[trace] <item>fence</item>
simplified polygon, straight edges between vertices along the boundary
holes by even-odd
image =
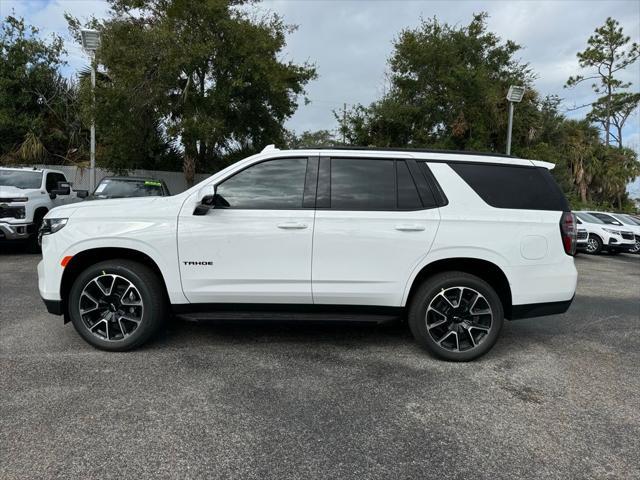
[[[146,170],[133,170],[129,172],[129,176],[137,176],[154,178],[165,182],[171,194],[181,193],[188,188],[183,172],[177,172]],[[88,190],[90,173],[89,168],[80,168],[75,166],[53,165],[38,165],[37,168],[48,168],[61,171],[73,185],[73,190]],[[97,167],[96,172],[96,186],[103,177],[115,175],[111,172]],[[195,179],[195,184],[205,179],[211,175],[205,174],[196,174]]]

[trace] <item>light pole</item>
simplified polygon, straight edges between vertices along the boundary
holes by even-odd
[[[81,29],[81,39],[83,49],[88,52],[91,58],[91,78],[92,100],[92,114],[90,136],[90,181],[89,190],[91,194],[95,188],[96,179],[95,166],[95,90],[96,76],[95,53],[100,43],[100,34],[97,30],[89,29]]]
[[[514,103],[519,103],[522,99],[525,91],[525,87],[521,86],[514,86],[510,86],[506,97],[509,103],[508,127],[507,138],[506,154],[509,155],[511,154],[512,127],[513,125]]]

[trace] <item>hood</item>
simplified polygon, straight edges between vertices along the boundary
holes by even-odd
[[[99,201],[86,201],[69,204],[57,207],[51,210],[46,217],[50,218],[59,217],[70,217],[75,214],[78,215],[89,216],[105,214],[112,217],[115,212],[124,217],[138,212],[143,210],[159,200],[167,197],[131,197],[133,198],[109,199],[102,199]]]
[[[23,198],[25,197],[29,198],[35,194],[42,195],[41,189],[22,189],[12,186],[0,186],[0,198]]]

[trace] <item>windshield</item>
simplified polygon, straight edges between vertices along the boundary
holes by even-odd
[[[41,187],[42,179],[42,172],[7,170],[0,170],[0,186],[10,186],[22,189],[37,189]]]
[[[161,182],[150,180],[135,180],[113,179],[103,179],[94,192],[94,196],[101,198],[136,197],[153,196],[163,196],[163,191]]]
[[[580,213],[576,213],[576,216],[585,222],[590,223],[600,224],[604,224],[604,222],[597,218],[587,213],[579,212]]]

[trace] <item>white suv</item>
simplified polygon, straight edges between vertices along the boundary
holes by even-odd
[[[602,251],[606,251],[611,254],[616,254],[622,252],[630,252],[635,246],[635,238],[633,232],[627,229],[614,224],[608,224],[603,220],[595,216],[589,212],[579,211],[575,213],[577,218],[578,228],[587,230],[588,234],[588,238],[587,242],[584,246],[580,245],[588,254],[597,254]]]
[[[416,340],[432,353],[449,360],[470,360],[488,351],[494,345],[505,318],[512,319],[562,313],[570,307],[578,280],[573,257],[575,249],[575,218],[548,170],[552,164],[509,157],[450,152],[347,149],[278,150],[270,146],[260,153],[240,161],[181,194],[168,197],[105,200],[65,206],[48,213],[43,232],[43,260],[38,266],[40,293],[51,313],[64,314],[86,341],[104,350],[128,350],[152,337],[168,313],[195,318],[308,318],[379,321],[405,315]]]

